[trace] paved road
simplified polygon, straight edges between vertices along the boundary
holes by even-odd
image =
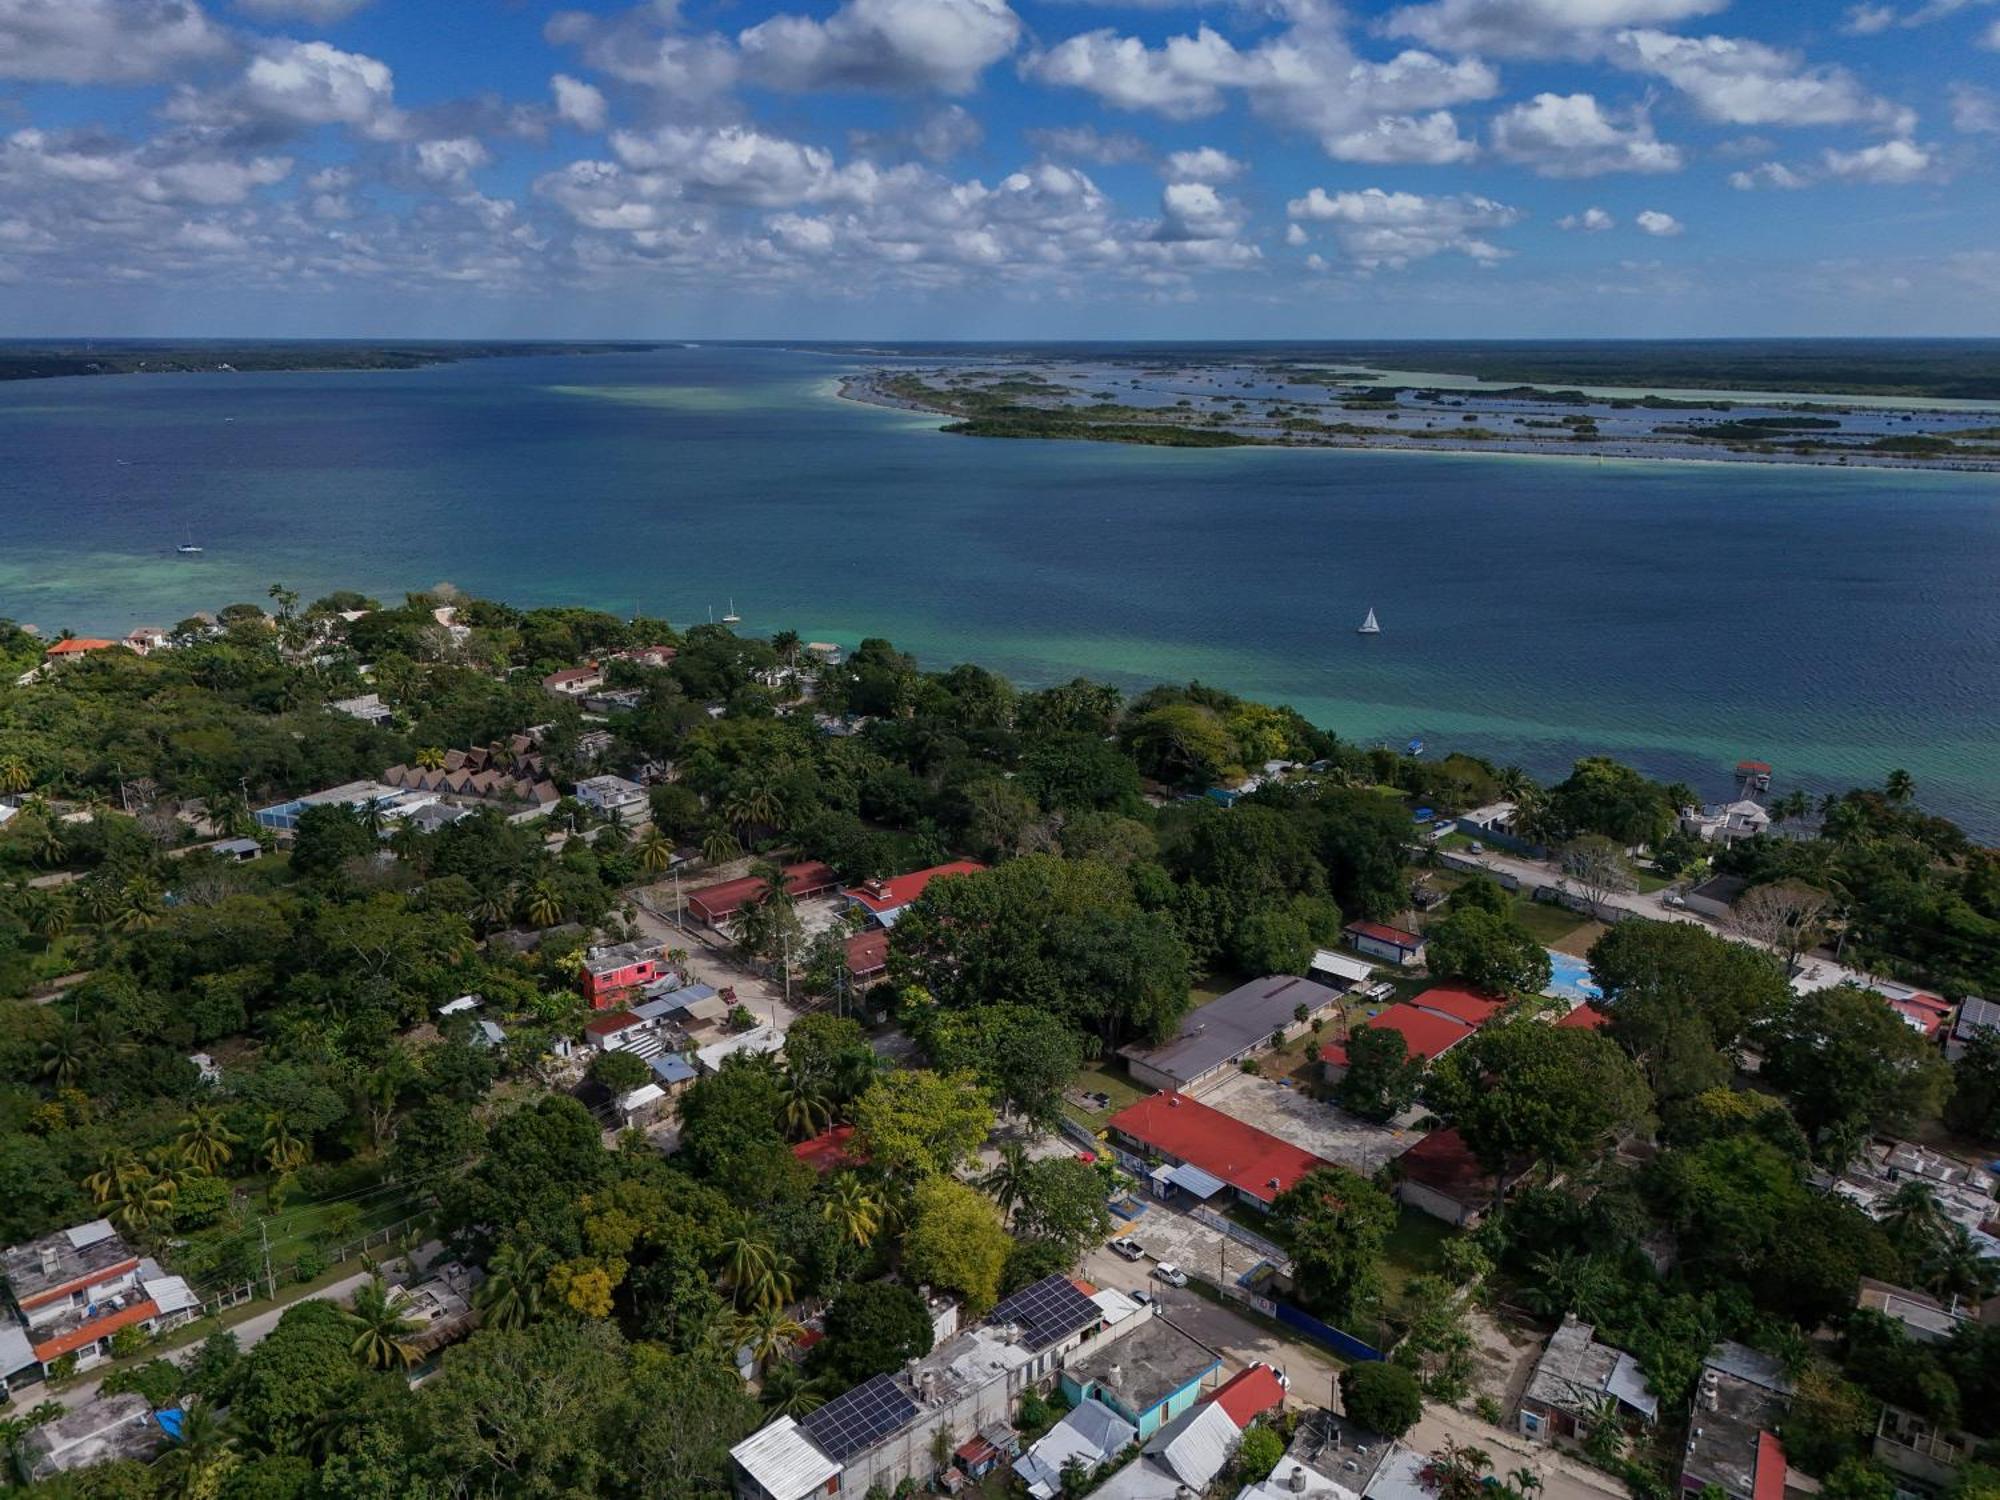
[[[1769,945],[1761,943],[1704,914],[1664,904],[1662,892],[1633,891],[1610,894],[1602,904],[1652,920],[1689,923],[1700,926],[1722,938],[1775,952]],[[1462,850],[1451,851],[1455,856],[1479,863],[1489,871],[1514,876],[1525,891],[1562,882],[1562,873],[1556,865],[1488,849],[1481,855],[1471,855]],[[1802,994],[1847,982],[1873,988],[1878,980],[1867,973],[1839,964],[1827,956],[1809,955],[1791,984]]]

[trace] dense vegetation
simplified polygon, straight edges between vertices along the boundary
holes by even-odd
[[[1351,918],[1392,919],[1411,903],[1413,806],[1461,810],[1506,795],[1582,891],[1629,889],[1629,846],[1682,869],[1704,858],[1674,828],[1690,792],[1590,758],[1551,788],[1462,754],[1425,761],[1349,745],[1299,716],[1196,683],[1124,696],[1085,679],[1028,692],[975,665],[928,673],[886,641],[867,640],[836,667],[803,664],[799,640],[458,598],[455,639],[427,598],[301,602],[274,588],[271,614],[244,604],[180,624],[173,651],[93,654],[18,685],[43,643],[0,625],[0,789],[19,805],[0,842],[0,1242],[105,1214],[202,1292],[309,1283],[370,1230],[399,1264],[432,1239],[483,1270],[479,1328],[414,1392],[401,1375],[418,1351],[387,1292],[297,1305],[254,1350],[217,1335],[185,1368],[134,1359],[114,1381],[193,1406],[193,1436],[151,1472],[114,1465],[49,1496],[720,1495],[738,1436],[929,1349],[919,1283],[955,1293],[973,1314],[1104,1240],[1113,1169],[1065,1154],[1036,1161],[994,1125],[1048,1126],[1085,1061],[1175,1031],[1199,985],[1304,969]],[[1271,1223],[1298,1265],[1297,1298],[1325,1316],[1397,1335],[1400,1374],[1362,1377],[1351,1395],[1398,1429],[1413,1421],[1411,1383],[1442,1400],[1469,1390],[1465,1289],[1481,1282],[1552,1317],[1573,1310],[1637,1357],[1668,1404],[1684,1406],[1706,1348],[1724,1334],[1788,1353],[1803,1376],[1797,1460],[1824,1473],[1859,1460],[1872,1395],[1997,1438],[1993,1331],[1924,1349],[1851,1310],[1862,1274],[1960,1296],[1991,1289],[1960,1231],[1914,1194],[1880,1222],[1810,1181],[1853,1160],[1875,1130],[1945,1126],[1976,1142],[2000,1136],[2000,1043],[1980,1044],[1951,1069],[1872,994],[1841,988],[1798,1002],[1785,969],[1821,937],[1954,996],[2000,982],[2000,869],[1898,780],[1827,802],[1817,837],[1755,839],[1716,859],[1771,895],[1763,949],[1675,923],[1613,926],[1590,954],[1611,1021],[1601,1032],[1539,1024],[1549,966],[1522,894],[1464,879],[1431,927],[1433,974],[1504,999],[1506,1014],[1425,1076],[1392,1033],[1356,1033],[1342,1101],[1376,1119],[1419,1105],[1451,1120],[1508,1195],[1503,1209],[1403,1286],[1387,1282],[1393,1179],[1317,1171],[1279,1198]],[[782,1059],[735,1060],[682,1096],[676,1153],[608,1132],[587,1103],[634,1082],[630,1060],[564,1068],[550,1055],[588,1016],[573,984],[579,948],[634,932],[633,888],[659,882],[677,848],[715,867],[752,855],[767,888],[732,933],[747,961],[792,967],[795,996],[824,1006],[792,1025]],[[607,662],[638,702],[611,715],[603,764],[672,766],[636,838],[565,797],[546,823],[518,825],[489,810],[430,834],[334,808],[305,813],[292,846],[241,866],[189,845],[252,828],[251,807],[540,726],[551,775],[565,788],[595,765],[580,714],[539,688],[548,670],[656,643],[678,647],[668,667]],[[970,855],[993,869],[935,883],[894,928],[881,1007],[914,1051],[890,1068],[848,994],[841,927],[809,942],[768,861],[793,852],[825,859],[849,882]],[[846,1159],[818,1173],[791,1148],[837,1123],[855,1127]],[[1201,794],[1275,760],[1298,767],[1227,807]],[[439,1006],[469,993],[507,1032],[496,1047]],[[366,688],[394,710],[379,729],[325,707]],[[794,1362],[802,1306],[824,1307],[824,1338]],[[745,1347],[766,1367],[753,1391],[731,1361]]]
[[[0,343],[0,381],[100,374],[372,370],[416,368],[468,359],[643,350],[656,346],[644,344],[512,342],[508,343],[472,343],[456,341],[404,342],[388,345],[341,340],[229,342],[225,341],[112,341],[77,344],[38,344],[19,342]]]

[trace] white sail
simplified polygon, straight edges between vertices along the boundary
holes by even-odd
[[[1369,634],[1380,633],[1381,629],[1374,611],[1371,606],[1364,621],[1358,628],[1358,633]]]

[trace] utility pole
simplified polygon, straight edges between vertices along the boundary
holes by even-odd
[[[259,1223],[265,1281],[269,1298],[275,1301],[275,1278],[271,1262],[267,1220],[260,1218]]]

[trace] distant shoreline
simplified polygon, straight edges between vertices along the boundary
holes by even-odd
[[[1752,452],[1717,445],[1608,439],[1599,443],[1569,439],[1496,441],[1462,438],[1412,439],[1385,432],[1381,437],[1327,433],[1285,442],[1253,434],[1238,434],[1228,441],[1177,441],[1167,434],[1201,435],[1205,430],[1185,424],[1158,423],[1159,440],[1121,435],[1118,430],[1090,431],[1088,424],[1077,424],[1076,430],[981,432],[962,413],[883,389],[880,382],[891,371],[873,370],[841,377],[834,395],[854,403],[941,418],[946,434],[1014,440],[1073,441],[1202,450],[1323,451],[1608,460],[1665,463],[1762,464],[1772,466],[2000,474],[2000,459],[1908,456],[1855,450],[1817,453]]]
[[[415,370],[479,359],[546,355],[576,355],[647,352],[664,346],[664,341],[547,343],[494,341],[396,341],[202,342],[39,344],[24,341],[16,344],[0,343],[0,382],[116,375],[181,374],[241,374]]]

